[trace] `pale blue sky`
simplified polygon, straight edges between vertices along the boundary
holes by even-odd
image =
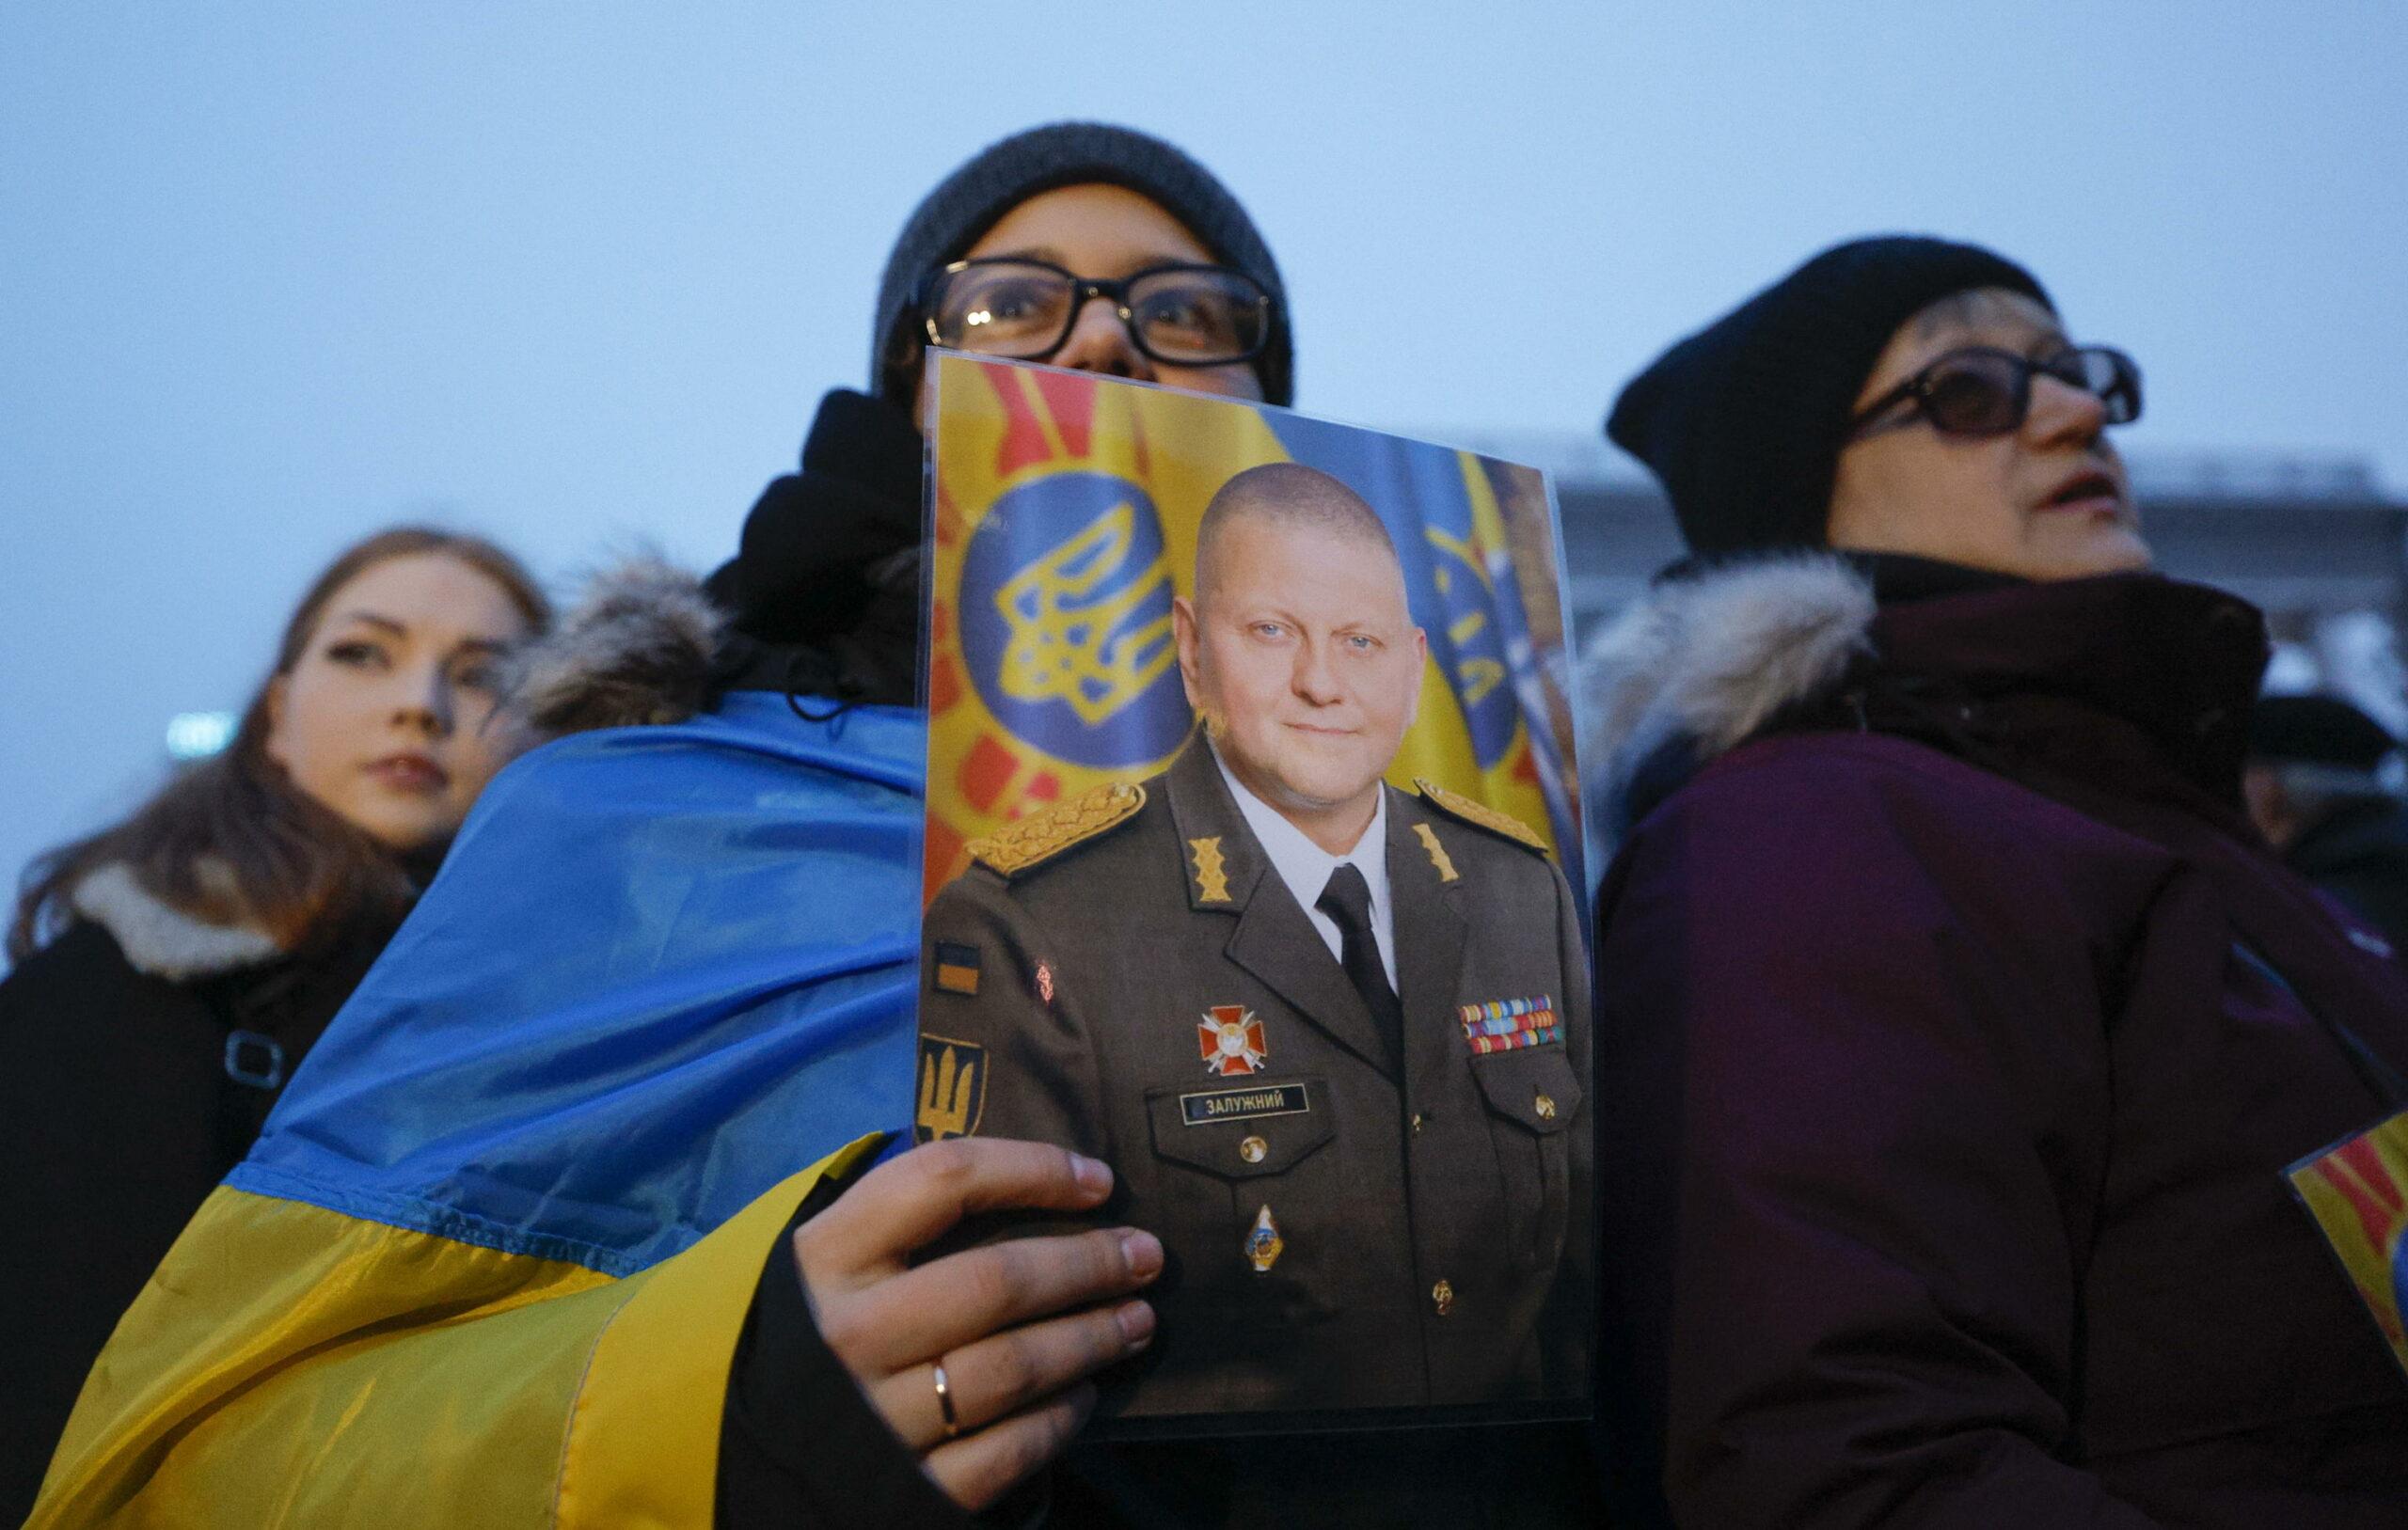
[[[1906,227],[1989,242],[2036,267],[2081,333],[2127,344],[2148,369],[2151,416],[2129,438],[2140,449],[2357,454],[2408,493],[2408,23],[2396,4],[1780,4],[974,6],[514,4],[501,0],[187,7],[29,0],[0,11],[0,869],[129,802],[155,779],[167,715],[240,700],[300,583],[337,545],[385,519],[431,513],[498,534],[559,576],[643,537],[697,564],[723,554],[761,481],[788,465],[817,393],[863,375],[870,295],[890,238],[920,194],[979,144],[1039,119],[1101,116],[1161,132],[1209,162],[1250,204],[1288,274],[1299,331],[1300,403],[1318,414],[1406,431],[1592,430],[1614,388],[1662,344],[1838,237]]]

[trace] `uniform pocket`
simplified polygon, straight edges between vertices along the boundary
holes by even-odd
[[[1560,1258],[1568,1221],[1568,1130],[1585,1102],[1582,1089],[1562,1046],[1550,1044],[1472,1057],[1469,1067],[1488,1110],[1517,1261],[1525,1268],[1547,1267]]]
[[[1543,1046],[1498,1052],[1471,1059],[1472,1074],[1492,1113],[1541,1136],[1560,1134],[1569,1127],[1583,1101],[1583,1092],[1561,1046]]]
[[[1240,1180],[1285,1173],[1329,1143],[1337,1130],[1324,1080],[1315,1078],[1285,1082],[1197,1090],[1158,1089],[1148,1092],[1147,1102],[1153,1146],[1157,1156],[1227,1179]]]
[[[1233,1365],[1272,1365],[1296,1328],[1334,1320],[1348,1309],[1347,1244],[1337,1232],[1356,1210],[1347,1198],[1333,1142],[1339,1128],[1326,1080],[1317,1077],[1286,1081],[1149,1090],[1146,1099],[1152,1143],[1163,1178],[1166,1214],[1158,1227],[1178,1266],[1177,1295],[1163,1303],[1164,1326],[1212,1335],[1205,1344]],[[1257,1222],[1267,1212],[1270,1225],[1258,1233]]]

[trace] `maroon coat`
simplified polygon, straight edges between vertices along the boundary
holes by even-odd
[[[1608,1317],[1621,1337],[1620,1465],[1700,1526],[2408,1525],[2408,1383],[2283,1174],[2290,1163],[2406,1106],[2391,1070],[2408,1067],[2408,981],[2268,853],[2239,814],[2237,782],[2246,715],[2266,651],[2258,614],[2222,593],[2142,575],[1981,590],[1875,608],[1855,576],[1834,560],[1718,576],[1670,591],[1622,634],[1625,685],[1608,710],[1654,756],[1746,735],[1664,797],[1624,842],[1598,902]]]

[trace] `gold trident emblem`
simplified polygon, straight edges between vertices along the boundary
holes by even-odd
[[[1141,621],[1141,608],[1168,591],[1171,576],[1159,559],[1116,593],[1098,594],[1099,589],[1131,563],[1136,540],[1138,509],[1126,500],[1004,585],[992,598],[1011,635],[997,675],[1005,693],[1020,701],[1063,701],[1090,727],[1133,702],[1176,660],[1169,612]]]
[[[975,1088],[980,1049],[963,1048],[973,1055],[958,1058],[956,1044],[943,1044],[940,1051],[924,1043],[921,1055],[922,1070],[916,1120],[928,1141],[969,1135],[975,1126],[974,1106],[978,1098]]]

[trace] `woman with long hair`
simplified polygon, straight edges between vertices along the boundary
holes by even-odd
[[[210,1190],[246,1153],[291,1073],[382,949],[484,784],[510,755],[507,730],[492,726],[502,655],[549,626],[547,600],[517,560],[479,537],[399,526],[353,544],[315,578],[287,623],[272,665],[224,751],[182,770],[122,821],[40,857],[27,874],[8,937],[14,970],[0,986],[0,1143],[11,1166],[0,1200],[12,1252],[0,1348],[12,1361],[0,1506],[25,1510],[83,1378],[118,1319]]]

